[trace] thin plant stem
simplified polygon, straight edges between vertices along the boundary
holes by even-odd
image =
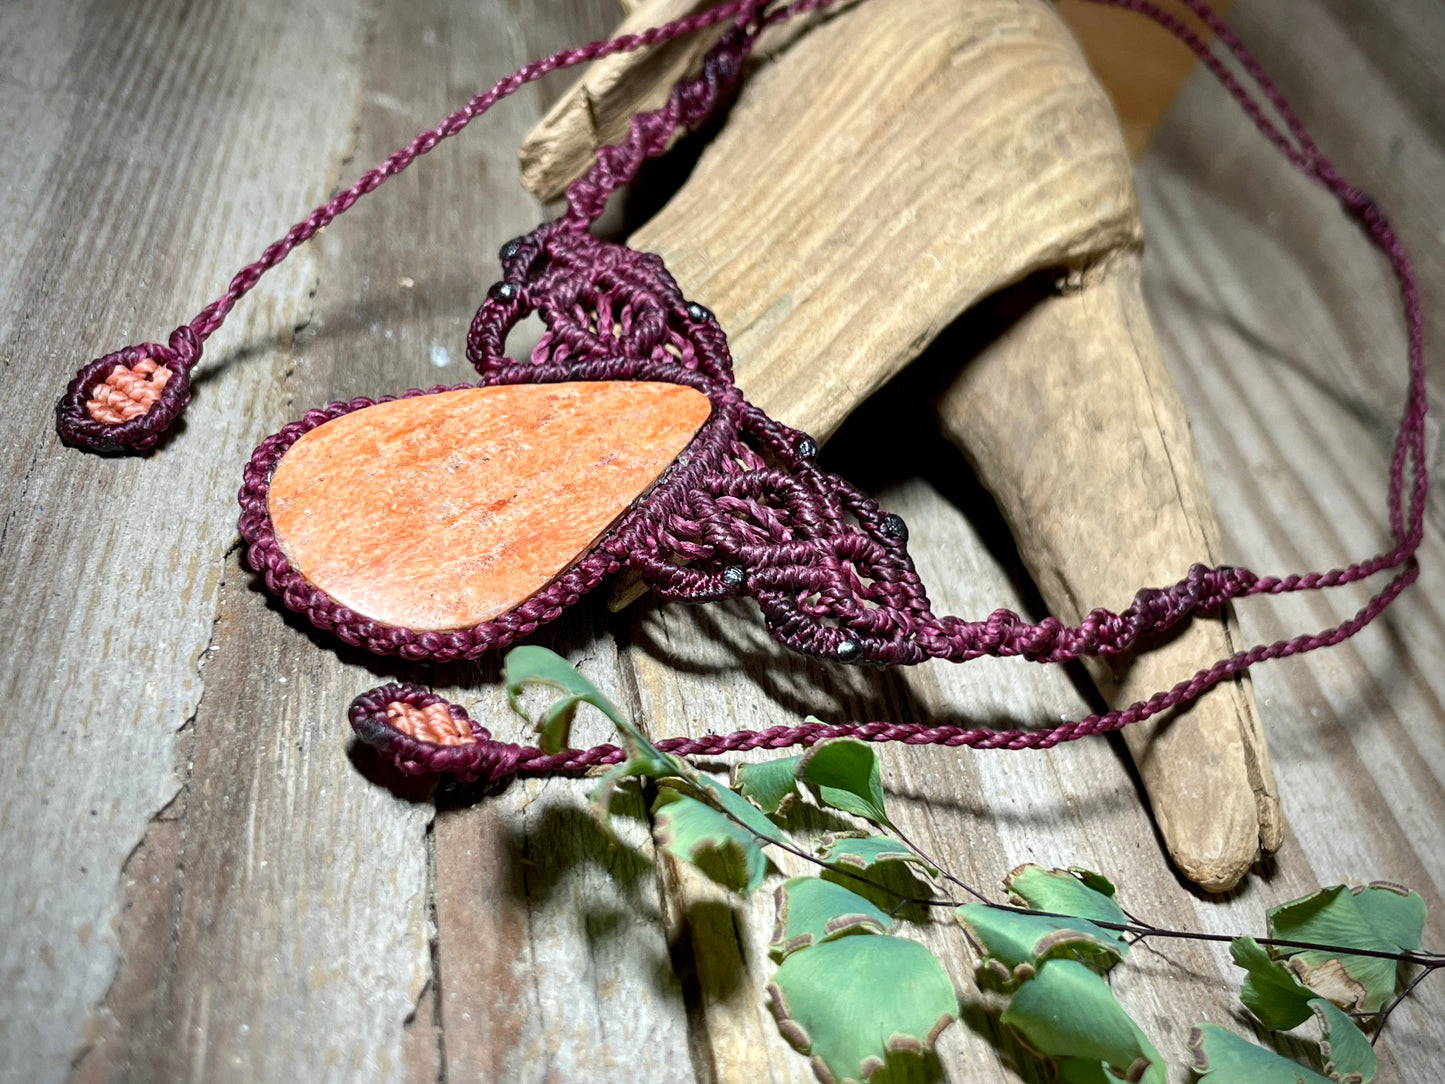
[[[1390,952],[1282,938],[1256,937],[1252,939],[1262,946],[1327,952],[1339,956],[1354,956],[1420,965],[1422,969],[1382,1011],[1351,1016],[1376,1019],[1376,1029],[1369,1042],[1376,1044],[1390,1015],[1428,975],[1445,968],[1445,953],[1403,950]],[[755,838],[761,846],[775,846],[801,860],[864,884],[896,899],[891,918],[910,904],[927,907],[957,907],[957,900],[911,896],[852,869],[822,859],[785,840],[779,827],[777,835],[763,834],[719,804],[706,803]],[[1121,923],[1091,918],[1093,925],[1129,936],[1129,945],[1136,945],[1150,938],[1166,938],[1228,944],[1248,935],[1219,934],[1163,928],[1121,909],[1128,921]],[[1023,907],[993,901],[927,854],[894,824],[886,824],[899,841],[943,877],[988,908],[1022,914],[1076,921],[1079,916]],[[698,797],[706,802],[707,790],[681,775],[697,793]]]
[[[1376,1030],[1369,1040],[1372,1046],[1376,1044],[1389,1017],[1395,1010],[1425,978],[1445,965],[1441,963],[1427,964],[1391,1002],[1386,1008],[1377,1014]]]
[[[980,891],[953,874],[941,863],[931,857],[913,842],[895,825],[889,822],[888,826],[903,844],[912,850],[934,868],[938,870],[945,879],[953,883],[981,902],[993,906],[992,901]]]
[[[750,833],[764,845],[775,845],[805,861],[851,878],[896,898],[900,906],[911,904],[932,907],[959,906],[955,900],[912,897],[855,871],[823,860],[777,837],[772,837],[759,832],[726,810],[717,809],[727,818]],[[1330,952],[1334,954],[1382,959],[1419,965],[1428,969],[1411,984],[1411,989],[1426,973],[1445,966],[1445,954],[1429,952],[1367,950],[1323,943],[1280,938],[1254,937],[1255,942],[1263,946]],[[1135,944],[1151,936],[1219,943],[1231,943],[1247,935],[1218,934],[1163,928],[1125,913],[1133,921],[1118,923],[1097,919],[1089,919],[1095,926],[1133,936]],[[891,829],[901,842],[946,878],[992,909],[1035,916],[1077,920],[1079,916],[1024,907],[993,901],[953,874],[919,848],[895,826],[890,824]]]

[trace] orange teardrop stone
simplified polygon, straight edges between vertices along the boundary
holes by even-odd
[[[610,381],[471,388],[380,403],[336,418],[303,435],[282,457],[269,484],[268,507],[279,545],[293,568],[314,586],[357,613],[393,625],[420,631],[463,629],[500,615],[528,598],[584,555],[636,498],[648,491],[706,421],[712,407],[705,394],[670,383]]]

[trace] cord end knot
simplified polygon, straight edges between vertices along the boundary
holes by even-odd
[[[190,401],[190,372],[201,355],[201,342],[189,326],[183,326],[172,333],[167,344],[147,343],[123,348],[87,363],[76,375],[57,405],[57,430],[64,443],[100,454],[144,453],[155,447]]]
[[[466,710],[418,686],[394,683],[379,687],[356,698],[349,709],[349,720],[358,737],[390,758],[400,771],[413,775],[448,774],[465,781],[503,779],[515,774],[522,750],[519,746],[493,740],[489,731],[471,719]]]

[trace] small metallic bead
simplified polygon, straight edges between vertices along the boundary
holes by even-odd
[[[861,649],[861,645],[855,640],[848,639],[839,642],[836,648],[836,655],[839,660],[846,662],[856,658]]]
[[[518,286],[511,282],[497,282],[489,290],[487,295],[495,300],[509,301],[515,299],[520,291]]]
[[[908,537],[908,529],[906,524],[900,516],[890,513],[883,518],[882,527],[883,533],[889,537],[906,541]]]
[[[523,242],[523,238],[517,237],[506,242],[501,248],[499,252],[499,260],[504,263],[514,257],[520,249]]]
[[[798,444],[796,449],[798,456],[804,459],[813,459],[818,453],[818,447],[815,441],[810,437],[804,437]]]
[[[744,569],[737,566],[730,566],[724,569],[721,579],[724,585],[730,588],[735,588],[740,587],[744,584],[746,577]]]
[[[695,302],[689,302],[686,308],[687,314],[690,319],[695,322],[705,322],[713,319],[713,313],[705,307]]]

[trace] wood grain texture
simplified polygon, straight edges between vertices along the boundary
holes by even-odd
[[[667,42],[655,48],[607,57],[588,66],[581,77],[557,100],[519,148],[522,183],[541,201],[560,199],[567,184],[589,166],[598,148],[625,137],[633,114],[661,107],[674,83],[695,67],[696,59],[722,35],[723,27],[713,27],[702,33]],[[712,4],[710,0],[651,0],[632,10],[608,33],[618,35],[633,33],[682,18]]]
[[[541,200],[559,199],[566,184],[586,168],[598,147],[624,138],[633,113],[661,106],[673,82],[693,67],[718,34],[714,32],[673,41],[655,49],[610,57],[589,66],[529,134],[519,150],[524,185]],[[1077,40],[1091,68],[1112,101],[1130,155],[1138,155],[1197,61],[1191,51],[1156,24],[1125,11],[1081,0],[1054,0],[1057,11]],[[676,19],[708,5],[704,0],[637,0],[622,5],[627,16],[615,32],[632,32]],[[780,41],[791,41],[795,30],[787,26],[770,32],[758,48],[764,55]],[[1189,24],[1207,40],[1211,35],[1207,26],[1184,13]],[[1229,0],[1220,0],[1213,6],[1222,14],[1228,11]]]
[[[941,407],[945,425],[966,447],[1016,530],[1021,552],[1050,612],[1074,623],[1098,605],[1122,610],[1140,586],[1172,584],[1197,562],[1215,564],[1217,529],[1187,433],[1187,421],[1159,358],[1137,283],[1139,228],[1128,159],[1111,112],[1066,31],[1047,6],[1011,3],[938,4],[906,1],[846,10],[793,43],[750,78],[725,126],[670,203],[632,238],[635,245],[662,252],[688,292],[705,298],[730,330],[740,385],[766,410],[810,432],[828,436],[851,408],[900,370],[963,309],[1033,273],[1071,281],[1074,304],[1043,303],[970,363]],[[1171,856],[1187,876],[1214,892],[1229,889],[1280,842],[1278,811],[1266,746],[1246,682],[1220,688],[1189,710],[1129,738]],[[1133,663],[1093,669],[1109,707],[1125,708],[1233,653],[1233,622],[1226,614]],[[878,72],[908,72],[882,90]],[[735,197],[750,209],[741,220],[727,205]]]
[[[6,130],[5,283],[0,309],[0,353],[14,390],[6,397],[0,467],[5,478],[0,604],[13,645],[0,664],[6,695],[27,706],[27,725],[4,729],[0,774],[0,910],[8,933],[0,945],[1,1037],[6,1077],[41,1081],[61,1078],[90,1031],[87,1021],[115,974],[121,867],[153,816],[177,794],[176,733],[197,711],[203,687],[196,670],[216,623],[223,554],[234,534],[234,463],[277,416],[274,386],[289,362],[275,342],[307,318],[318,267],[313,253],[301,254],[218,340],[187,428],[212,454],[170,456],[162,463],[104,461],[62,449],[53,434],[54,380],[123,341],[163,335],[223,282],[241,253],[252,254],[286,221],[275,209],[302,208],[324,196],[351,144],[363,28],[356,4],[208,4],[153,3],[144,9],[37,3],[4,6]],[[380,818],[373,839],[392,838],[404,822]],[[318,124],[310,122],[312,98],[337,103]],[[243,343],[251,350],[244,364],[226,364]]]
[[[61,384],[86,356],[167,330],[333,184],[387,153],[490,78],[537,52],[600,35],[616,11],[431,2],[144,5],[14,3],[0,8],[0,114],[11,137],[0,150],[0,239],[17,256],[0,267],[0,363],[13,378],[1,411],[0,603],[11,637],[0,672],[9,702],[27,706],[1,727],[0,1078],[75,1080],[268,1079],[807,1081],[812,1077],[752,999],[771,971],[760,951],[772,919],[768,901],[723,899],[653,859],[644,826],[622,818],[624,849],[612,849],[584,813],[586,782],[536,782],[495,795],[408,790],[347,741],[341,712],[351,695],[394,675],[431,683],[510,737],[493,659],[472,667],[400,670],[351,653],[284,616],[230,555],[240,463],[255,439],[316,402],[458,379],[464,325],[495,272],[495,245],[535,223],[538,209],[516,189],[513,149],[557,89],[528,93],[364,202],[245,303],[204,373],[186,428],[146,461],[95,460],[56,445],[49,411]],[[1151,242],[1143,282],[1220,514],[1224,555],[1269,571],[1328,566],[1383,543],[1383,473],[1401,389],[1402,337],[1384,271],[1334,211],[1259,143],[1216,89],[1194,78],[1141,163],[1140,194]],[[1018,861],[1091,864],[1119,880],[1130,908],[1160,922],[1223,933],[1258,926],[1267,905],[1343,879],[1407,881],[1431,904],[1426,944],[1445,945],[1445,712],[1441,521],[1432,505],[1422,581],[1378,626],[1336,651],[1255,670],[1288,821],[1278,858],[1224,899],[1191,894],[1170,875],[1117,742],[1022,754],[887,748],[883,776],[904,831],[965,879],[990,888]],[[814,665],[779,654],[748,607],[654,607],[612,619],[593,602],[543,634],[656,733],[701,732],[820,716],[1032,722],[1088,709],[1070,675],[1012,659],[883,675]],[[1445,178],[1444,16],[1433,0],[1238,2],[1234,17],[1345,169],[1382,198],[1419,260],[1432,329],[1445,315],[1445,224],[1436,194]],[[936,603],[953,611],[1038,606],[965,463],[932,429],[932,410],[905,380],[824,453],[906,518]],[[1221,948],[1172,945],[1138,956],[1116,982],[1120,996],[1178,1067],[1189,1022],[1235,1025],[1235,972]],[[922,935],[944,952],[967,1011],[929,1067],[900,1066],[893,1079],[1014,1082],[1038,1077],[976,1002],[956,929],[938,925]],[[1429,982],[1395,1016],[1381,1045],[1380,1084],[1432,1081],[1441,1058],[1445,989]],[[1358,593],[1249,603],[1238,615],[1250,640],[1324,625],[1355,609]],[[1438,332],[1430,333],[1431,386],[1440,387]],[[607,737],[595,719],[582,720],[581,741]]]
[[[1129,153],[1136,156],[1143,150],[1174,99],[1198,62],[1191,51],[1163,28],[1128,11],[1083,0],[1054,0],[1059,14],[1079,42],[1091,68],[1113,102]],[[1172,10],[1207,41],[1212,37],[1206,26],[1181,5]],[[1232,0],[1212,0],[1212,7],[1221,14],[1228,14]]]
[[[1264,571],[1331,567],[1386,546],[1385,474],[1404,389],[1404,340],[1394,288],[1386,268],[1329,200],[1286,168],[1208,81],[1192,79],[1140,166],[1140,191],[1153,248],[1144,283],[1172,372],[1188,407],[1224,531],[1225,556]],[[1442,744],[1441,524],[1438,498],[1430,505],[1421,580],[1380,623],[1338,650],[1256,669],[1253,676],[1271,737],[1282,800],[1298,854],[1286,868],[1322,883],[1375,876],[1387,865],[1419,889],[1432,907],[1426,937],[1441,941],[1445,748]],[[1445,304],[1440,207],[1419,194],[1445,174],[1445,134],[1438,108],[1441,73],[1426,60],[1445,40],[1445,16],[1430,2],[1386,5],[1315,4],[1299,19],[1271,4],[1241,0],[1233,21],[1341,167],[1381,201],[1415,256],[1431,329],[1426,348],[1433,410],[1439,411],[1441,321]],[[1239,621],[1249,643],[1324,627],[1353,614],[1366,592],[1352,589],[1240,606]],[[1440,1056],[1440,990],[1402,1008],[1419,1038],[1381,1041],[1400,1081],[1430,1080],[1429,1058]],[[1440,463],[1437,421],[1429,441],[1431,464]]]
[[[990,307],[1001,331],[962,366],[938,400],[943,430],[964,448],[1011,525],[1020,554],[1050,612],[1076,624],[1097,604],[1119,611],[1128,605],[1135,585],[1173,583],[1195,562],[1214,568],[1224,563],[1216,521],[1183,408],[1165,369],[1141,293],[1139,251],[1122,249],[1114,258],[1063,286],[1047,282],[1015,290]],[[1231,890],[1256,861],[1277,851],[1282,835],[1279,798],[1254,700],[1246,679],[1224,685],[1193,704],[1124,731],[1169,853],[1186,877],[1210,891]],[[1084,662],[1095,684],[1111,708],[1143,701],[1238,650],[1238,630],[1229,612],[1191,622],[1146,651]]]
[[[586,784],[552,781],[513,786],[497,797],[467,792],[441,796],[434,831],[435,978],[442,1067],[448,1082],[487,1084],[496,1080],[667,1084],[687,1077],[687,1010],[663,934],[657,890],[646,877],[652,849],[645,830],[622,835],[636,850],[613,851],[586,810]],[[481,267],[476,273],[441,272],[448,289],[445,303],[434,296],[393,320],[398,338],[414,336],[412,358],[420,360],[448,343],[460,365],[467,321],[497,272],[494,255],[502,242],[535,226],[541,209],[516,183],[516,146],[566,83],[558,80],[487,119],[488,138],[461,142],[446,177],[433,180],[433,199],[460,218],[424,235],[433,252],[421,259],[414,234],[403,230],[379,248],[421,284],[427,267],[456,268],[455,236],[464,221],[475,241],[465,247]],[[440,116],[479,78],[489,80],[537,55],[604,36],[618,14],[612,3],[536,6],[523,18],[460,0],[431,8],[445,17],[428,25],[453,48],[446,86],[398,52],[392,60],[393,95],[422,114]],[[569,615],[537,638],[572,658],[621,703],[627,702],[615,644],[594,608]],[[524,736],[498,689],[499,660],[487,659],[475,666],[438,668],[428,676],[436,691],[470,707],[501,735]],[[388,36],[407,41],[427,9],[395,3],[387,8]],[[525,325],[508,345],[515,356],[531,349]],[[406,136],[395,132],[378,136],[377,158]],[[595,721],[578,736],[596,742],[610,737]],[[477,76],[478,54],[489,58],[487,75]],[[452,368],[446,378],[461,379],[468,370]],[[407,380],[424,380],[422,365]]]
[[[982,296],[1041,268],[1085,265],[1139,236],[1128,160],[1120,151],[1106,100],[1079,61],[1076,47],[1047,5],[1030,0],[982,0],[962,6],[942,0],[886,0],[842,12],[786,48],[786,61],[761,67],[743,90],[724,130],[663,210],[633,235],[632,244],[661,253],[690,296],[705,297],[729,332],[740,386],[769,414],[826,440],[853,408],[904,366],[954,318]],[[749,192],[747,215],[718,213],[722,193]],[[825,357],[832,379],[817,380],[815,365]],[[999,92],[1000,85],[1036,88],[1018,96]],[[882,291],[886,304],[859,304]]]

